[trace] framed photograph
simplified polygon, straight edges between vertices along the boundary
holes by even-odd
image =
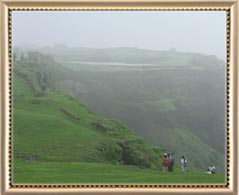
[[[58,0],[32,1],[1,0],[1,120],[1,195],[26,194],[192,194],[210,194],[235,195],[239,193],[238,188],[239,165],[238,156],[238,38],[238,0],[156,0],[152,1],[142,0],[111,1],[107,0],[78,0],[64,1]]]

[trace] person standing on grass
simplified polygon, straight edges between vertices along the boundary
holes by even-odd
[[[166,172],[168,170],[169,160],[167,153],[164,153],[162,161],[163,171],[164,172]]]
[[[171,164],[172,166],[171,161],[171,157],[170,153],[167,154],[168,156],[169,161],[168,166],[168,171],[171,172],[172,172],[172,168]]]
[[[185,171],[186,173],[187,161],[184,156],[182,156],[181,161],[181,170],[184,174]]]
[[[169,164],[168,168],[169,172],[173,172],[174,160],[174,153],[171,153],[169,157]]]

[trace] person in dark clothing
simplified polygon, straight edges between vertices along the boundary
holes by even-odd
[[[171,172],[172,172],[171,159],[170,153],[168,153],[167,156],[169,160],[168,167],[168,171]]]
[[[173,172],[174,160],[174,153],[171,153],[169,160],[170,162],[169,168],[170,166],[169,171],[172,172]]]
[[[172,154],[168,154],[169,161],[168,170],[169,172],[173,172],[174,160],[174,153],[170,153]]]

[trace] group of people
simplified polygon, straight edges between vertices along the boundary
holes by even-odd
[[[173,172],[174,160],[174,153],[164,153],[162,161],[163,171],[166,172],[166,171]],[[182,156],[181,161],[181,170],[183,173],[186,172],[187,165],[187,161],[184,156]]]
[[[163,171],[165,172],[169,171],[167,172],[173,172],[174,162],[174,153],[164,153],[163,156],[162,163]],[[183,157],[182,155],[180,163],[181,165],[181,169],[182,173],[185,173],[187,170],[187,161],[184,155]],[[210,164],[208,168],[206,173],[210,174],[214,174],[216,173],[216,169],[215,165],[211,164]]]
[[[164,153],[162,161],[163,167],[163,171],[167,172],[165,171],[173,172],[174,160],[174,153]]]

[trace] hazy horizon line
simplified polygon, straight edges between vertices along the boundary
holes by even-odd
[[[181,53],[192,54],[199,54],[209,56],[214,56],[221,60],[225,62],[226,60],[222,58],[215,54],[198,52],[194,51],[190,51],[180,50],[175,47],[171,46],[173,47],[163,49],[147,48],[145,46],[145,48],[137,46],[120,46],[102,47],[98,47],[82,46],[78,46],[68,45],[63,43],[59,43],[47,45],[42,45],[31,43],[33,44],[22,44],[12,45],[13,49],[16,48],[20,48],[29,47],[24,49],[29,49],[40,48],[58,48],[75,49],[79,48],[92,49],[116,49],[123,48],[134,49],[143,50],[163,52],[164,51],[169,51]],[[33,48],[31,48],[32,46]]]

